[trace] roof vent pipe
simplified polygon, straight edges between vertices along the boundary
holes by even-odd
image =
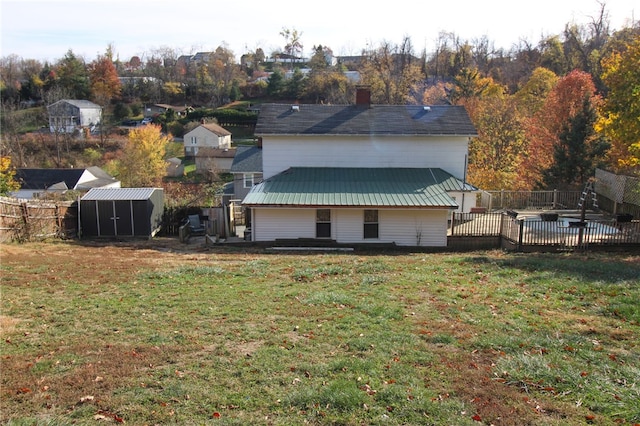
[[[299,111],[300,108],[299,105],[292,105],[291,108],[292,111]]]
[[[426,112],[427,112],[431,111],[431,107],[429,106],[423,106],[423,110]]]

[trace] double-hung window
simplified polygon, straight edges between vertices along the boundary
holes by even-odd
[[[316,212],[316,238],[331,238],[331,209],[317,209]]]
[[[244,188],[251,188],[254,184],[254,174],[252,173],[245,173],[244,175],[243,173]]]
[[[379,239],[379,229],[378,214],[378,210],[364,210],[364,239]]]

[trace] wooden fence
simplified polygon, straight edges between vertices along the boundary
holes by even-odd
[[[22,200],[4,197],[0,197],[0,242],[15,241],[36,241],[54,238],[74,238],[77,234],[77,202],[56,202],[37,200]]]
[[[518,251],[539,250],[559,250],[590,249],[600,247],[627,246],[640,248],[640,221],[621,217],[609,220],[590,220],[582,222],[574,218],[566,218],[550,215],[544,219],[532,217],[520,218],[504,213],[453,213],[448,233],[450,246],[461,248],[466,244],[471,248],[477,248],[478,244],[475,239],[482,237],[498,248],[514,249]],[[486,239],[494,236],[493,240]]]

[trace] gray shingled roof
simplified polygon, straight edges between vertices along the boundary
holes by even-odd
[[[477,136],[477,132],[463,106],[434,106],[366,105],[330,105],[308,104],[294,106],[286,104],[263,104],[260,109],[255,134],[259,136],[268,135],[424,135]]]
[[[48,106],[51,107],[55,105],[63,103],[67,103],[79,108],[86,108],[99,109],[103,108],[99,105],[87,100],[67,99],[63,99],[52,104]]]
[[[242,202],[249,206],[347,207],[457,208],[457,204],[446,191],[451,190],[469,190],[473,187],[462,182],[440,168],[313,168],[298,167],[289,169],[254,186]]]
[[[232,165],[230,169],[231,173],[238,173],[261,172],[263,171],[262,156],[262,148],[254,146],[238,146]]]
[[[17,168],[15,178],[21,185],[21,189],[43,190],[49,188],[53,185],[64,182],[67,188],[74,188],[86,169],[68,169],[30,168]]]

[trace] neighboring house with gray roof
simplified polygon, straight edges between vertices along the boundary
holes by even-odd
[[[233,186],[233,198],[240,200],[244,199],[251,189],[262,181],[263,177],[262,168],[262,148],[258,146],[238,146],[230,171],[234,175]]]
[[[478,134],[463,106],[430,106],[370,105],[370,91],[359,88],[355,105],[300,105],[266,104],[261,107],[255,133],[262,140],[263,182],[253,187],[242,203],[251,211],[251,238],[255,241],[271,241],[279,239],[321,238],[332,239],[339,243],[392,243],[404,246],[447,246],[447,223],[452,211],[468,211],[474,207],[477,189],[465,182],[469,140]]]
[[[71,100],[67,99],[55,102],[47,107],[49,118],[49,127],[51,133],[72,133],[77,130],[85,128],[92,129],[101,122],[102,114],[102,107],[94,103],[87,100]]]
[[[46,194],[62,194],[69,190],[82,191],[87,191],[93,188],[120,188],[121,184],[118,180],[113,177],[100,168],[95,166],[84,169],[68,168],[17,168],[15,178],[21,185],[20,189],[12,193],[11,196],[23,199],[27,199],[38,198]]]

